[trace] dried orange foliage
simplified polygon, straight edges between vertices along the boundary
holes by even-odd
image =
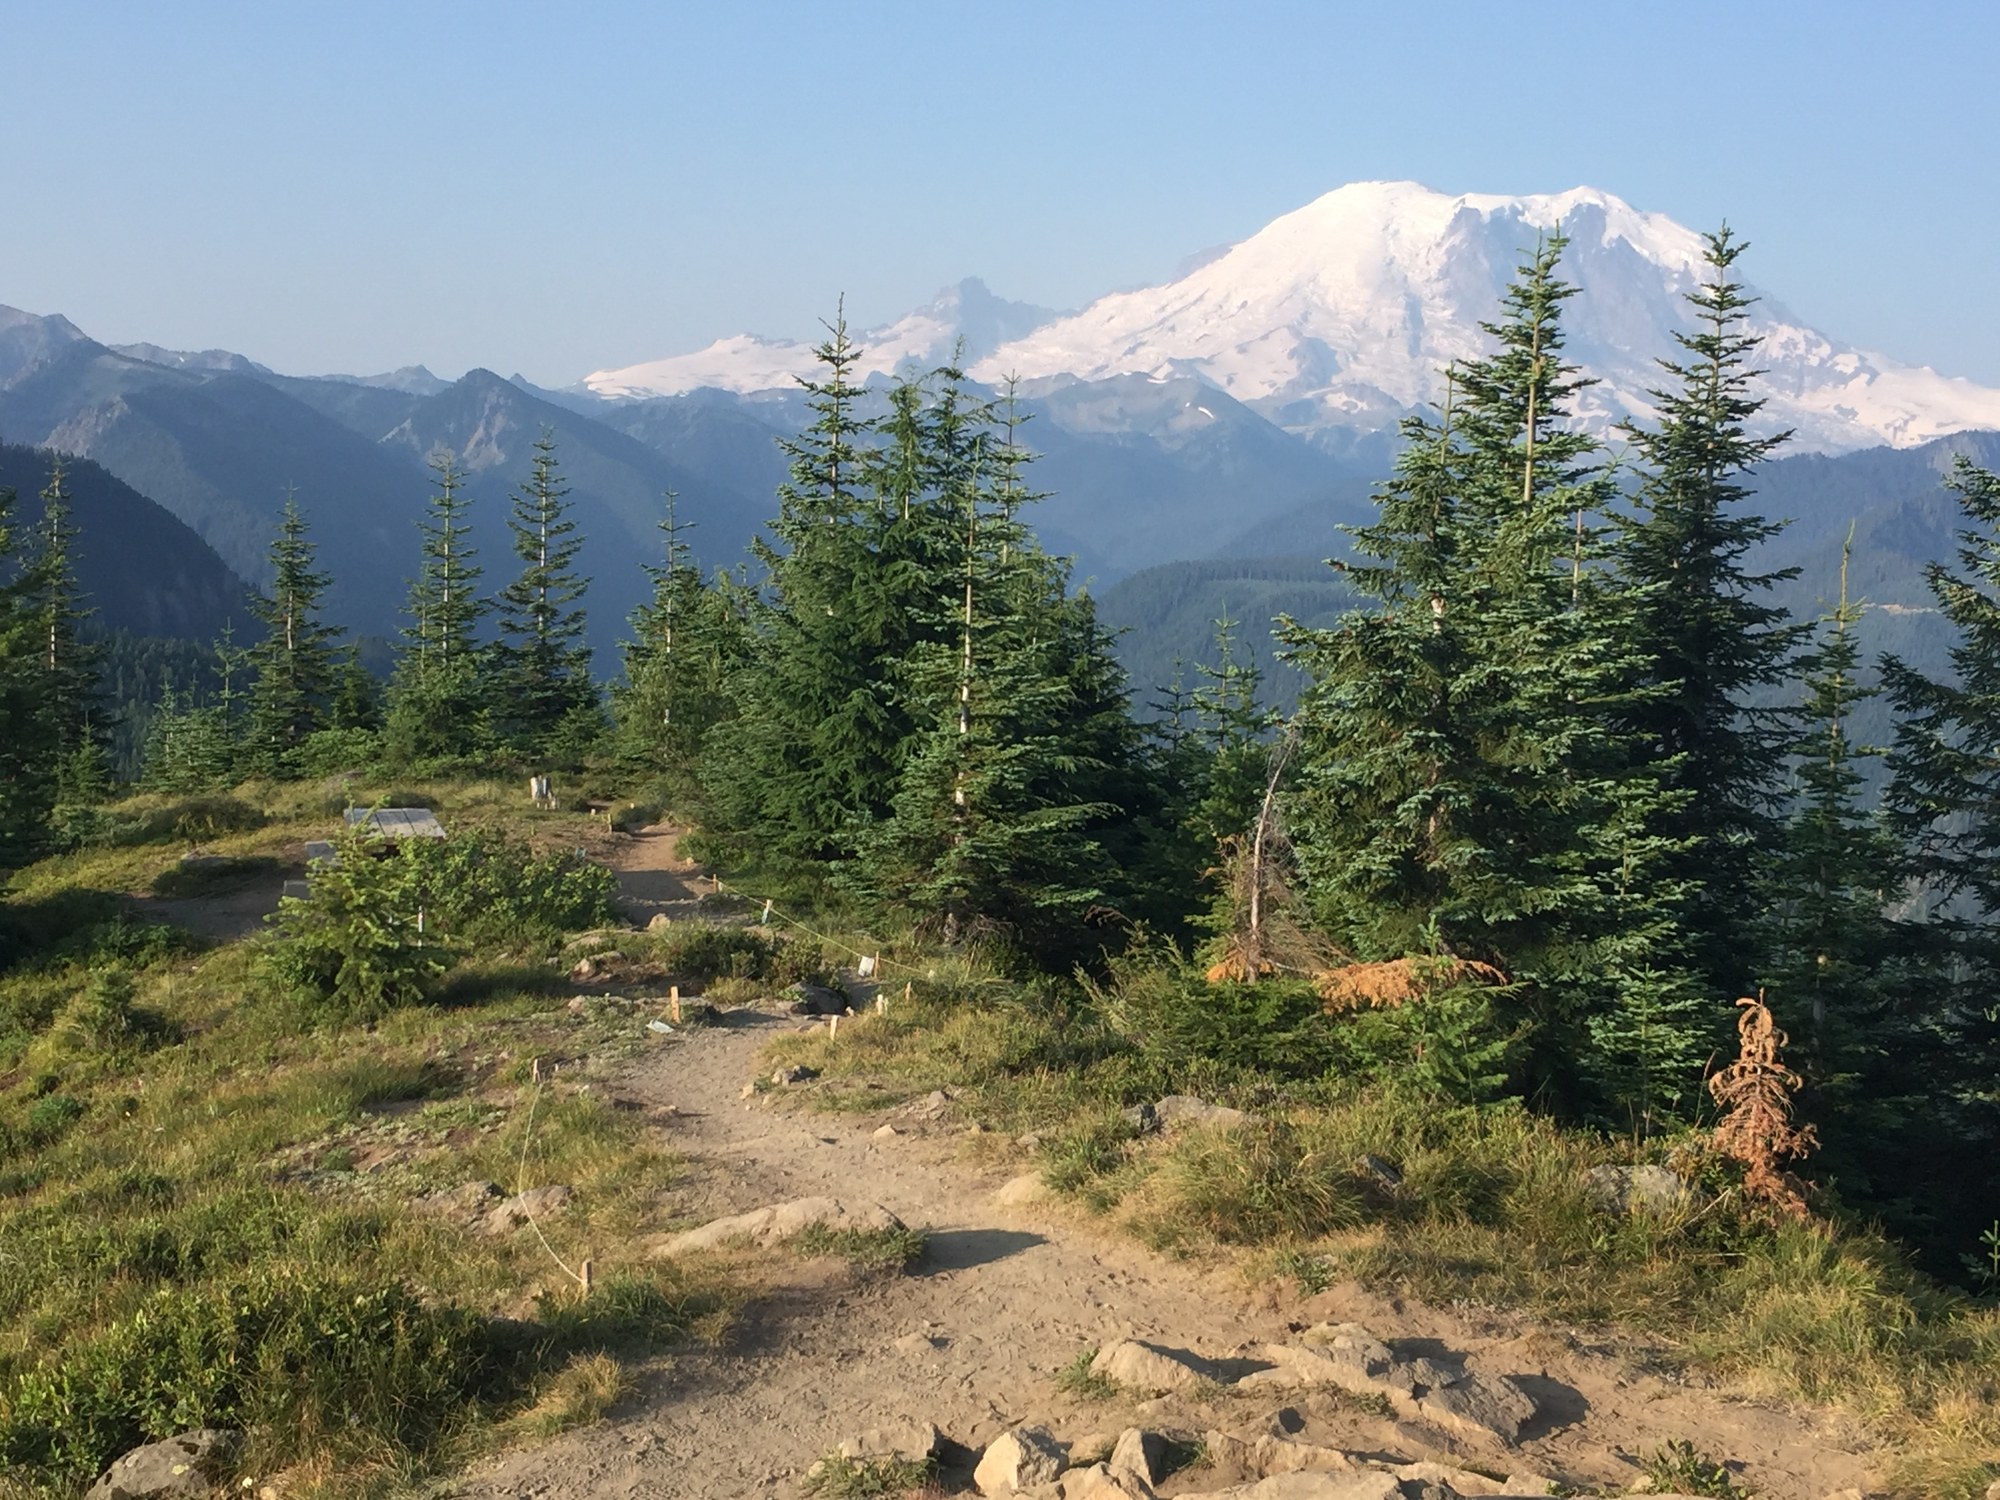
[[[1329,1013],[1335,1014],[1364,1009],[1397,1008],[1432,991],[1466,983],[1502,985],[1507,982],[1503,973],[1493,966],[1479,961],[1417,957],[1349,965],[1315,974],[1315,986]]]
[[[1244,982],[1271,977],[1276,971],[1274,965],[1268,961],[1253,963],[1238,942],[1232,942],[1220,959],[1206,971],[1205,977],[1208,983]]]
[[[1745,1164],[1745,1194],[1797,1219],[1810,1216],[1804,1195],[1807,1186],[1781,1163],[1805,1157],[1818,1143],[1814,1127],[1796,1128],[1792,1122],[1792,1097],[1803,1080],[1779,1060],[1779,1052],[1788,1041],[1761,998],[1739,1000],[1739,1059],[1709,1078],[1710,1091],[1725,1113],[1714,1131],[1713,1141],[1723,1153]]]

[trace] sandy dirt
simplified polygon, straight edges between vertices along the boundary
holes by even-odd
[[[994,1190],[1031,1166],[1026,1154],[969,1133],[969,1120],[905,1108],[862,1116],[810,1113],[796,1089],[744,1101],[744,1082],[770,1069],[760,1050],[785,1029],[820,1024],[744,1007],[630,1065],[614,1086],[690,1164],[679,1204],[690,1224],[806,1195],[878,1203],[931,1235],[927,1256],[906,1276],[874,1279],[780,1250],[761,1252],[751,1271],[763,1284],[723,1347],[660,1358],[606,1423],[489,1461],[450,1487],[462,1497],[662,1497],[666,1500],[795,1495],[807,1467],[846,1435],[902,1419],[928,1420],[973,1451],[1017,1422],[1043,1423],[1066,1440],[1139,1422],[1159,1428],[1255,1430],[1288,1405],[1310,1441],[1368,1455],[1468,1460],[1498,1472],[1533,1471],[1585,1489],[1625,1490],[1639,1477],[1634,1458],[1676,1437],[1743,1464],[1743,1479],[1769,1500],[1814,1500],[1868,1481],[1861,1436],[1820,1415],[1768,1407],[1650,1373],[1582,1337],[1493,1314],[1425,1308],[1345,1287],[1305,1300],[1240,1276],[1158,1256],[1050,1199],[1016,1209],[995,1204]],[[1474,1369],[1520,1378],[1544,1409],[1514,1451],[1357,1411],[1350,1403],[1229,1392],[1165,1399],[1136,1415],[1134,1398],[1081,1402],[1057,1391],[1053,1374],[1084,1349],[1132,1336],[1213,1356],[1323,1320],[1355,1319],[1408,1351],[1467,1354]],[[669,837],[634,840],[624,881],[632,904],[681,900],[657,877],[684,875]],[[1221,1481],[1196,1469],[1167,1482],[1162,1494],[1196,1493]]]

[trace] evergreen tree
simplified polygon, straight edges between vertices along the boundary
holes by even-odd
[[[96,612],[88,606],[76,572],[76,548],[80,533],[74,519],[64,466],[59,456],[53,463],[49,484],[41,493],[42,511],[37,550],[29,565],[36,583],[37,607],[41,616],[41,655],[50,709],[57,801],[83,806],[100,799],[109,786],[100,719],[102,646],[85,635],[88,620]]]
[[[1238,641],[1239,622],[1225,614],[1213,622],[1216,662],[1196,664],[1203,683],[1189,696],[1197,734],[1206,753],[1200,777],[1202,791],[1191,815],[1202,840],[1212,849],[1248,830],[1258,815],[1271,774],[1271,736],[1279,716],[1260,702],[1262,677],[1253,657]]]
[[[1806,1082],[1800,1104],[1835,1157],[1852,1159],[1849,1124],[1866,1124],[1869,1131],[1899,1133],[1891,1074],[1923,1046],[1896,1005],[1896,980],[1906,948],[1888,911],[1901,885],[1899,845],[1881,818],[1865,810],[1861,763],[1881,753],[1852,743],[1849,728],[1855,708],[1879,691],[1859,683],[1859,646],[1854,633],[1864,610],[1848,596],[1848,556],[1843,554],[1838,606],[1822,619],[1819,639],[1807,662],[1804,728],[1795,745],[1798,795],[1769,877],[1766,991],[1793,1042],[1787,1057]]]
[[[270,594],[253,596],[251,610],[264,628],[264,636],[247,654],[255,679],[249,695],[245,756],[249,768],[269,775],[286,776],[295,772],[294,753],[309,735],[326,725],[334,681],[333,640],[343,632],[319,620],[320,601],[330,577],[314,568],[316,547],[307,537],[308,526],[294,494],[288,493],[279,531],[269,553],[273,582]]]
[[[901,610],[913,634],[899,696],[912,730],[889,810],[863,839],[852,882],[909,906],[948,941],[994,936],[1055,966],[1074,961],[1087,945],[1085,918],[1123,893],[1114,831],[1136,805],[1137,735],[1126,712],[1123,681],[1088,596],[1068,593],[1066,567],[1040,552],[1019,513],[1033,497],[1022,478],[1029,457],[1011,401],[1001,442],[989,445],[985,410],[957,401],[956,370],[940,371],[944,394],[927,429],[933,448],[920,489],[931,498],[896,513],[912,529],[899,539],[896,576],[907,584]],[[887,462],[900,461],[893,434]],[[917,532],[927,508],[932,524]]]
[[[381,727],[380,691],[375,678],[361,661],[359,646],[352,644],[338,656],[329,715],[329,727],[340,730],[375,731]]]
[[[781,444],[791,463],[769,536],[755,539],[752,552],[767,572],[766,588],[750,602],[751,643],[745,669],[736,676],[736,707],[704,772],[722,826],[757,837],[761,851],[810,863],[851,855],[855,837],[893,791],[893,765],[883,747],[894,737],[882,708],[886,669],[862,595],[874,568],[862,488],[863,443],[873,424],[859,412],[862,394],[851,378],[861,352],[850,342],[844,318],[837,318],[816,353],[820,375],[800,380],[813,419],[801,434]]]
[[[1897,716],[1886,803],[1906,843],[1919,890],[1935,905],[1926,931],[1946,947],[1951,966],[1937,981],[1924,1027],[1938,1042],[1924,1086],[1951,1150],[1945,1159],[1976,1165],[1982,1181],[1992,1184],[2000,1145],[2000,907],[2000,658],[2000,478],[1960,456],[1948,481],[1970,525],[1959,533],[1958,570],[1936,563],[1926,570],[1936,607],[1958,634],[1951,651],[1952,681],[1932,680],[1897,658],[1884,658],[1881,677]]]
[[[440,450],[429,459],[435,478],[426,517],[417,522],[421,543],[419,571],[405,609],[409,620],[388,692],[386,747],[391,760],[403,764],[475,756],[488,741],[487,699],[476,630],[490,605],[476,590],[483,572],[470,541],[470,497],[463,488],[464,476],[450,450]]]
[[[44,660],[46,620],[40,609],[40,579],[36,568],[19,566],[14,515],[15,491],[0,488],[0,870],[24,864],[44,847],[55,796],[56,726],[50,703]]]
[[[693,526],[678,519],[675,493],[669,490],[661,529],[666,538],[664,564],[646,568],[654,586],[651,599],[632,613],[632,638],[623,644],[625,680],[612,691],[622,754],[628,763],[661,778],[678,800],[695,794],[707,735],[731,712],[729,689],[743,650],[738,601],[725,583],[707,584],[682,535]]]
[[[175,792],[215,791],[230,785],[244,756],[246,693],[239,684],[247,669],[250,652],[234,645],[233,630],[228,626],[213,647],[215,692],[205,703],[193,689],[182,690],[169,683],[162,691],[147,724],[142,752],[141,779],[150,788]]]
[[[596,714],[598,692],[590,676],[585,614],[579,603],[589,583],[573,567],[581,542],[569,512],[568,489],[561,479],[553,433],[545,429],[535,444],[530,477],[517,489],[509,525],[523,569],[497,599],[500,639],[492,650],[498,717],[510,742],[526,752],[547,753],[576,732],[577,723]]]
[[[1691,1075],[1670,1086],[1706,1035],[1687,977],[1663,948],[1679,892],[1659,866],[1676,845],[1655,828],[1677,799],[1635,755],[1625,723],[1641,693],[1626,590],[1606,572],[1602,518],[1613,491],[1593,440],[1569,422],[1583,380],[1562,359],[1561,306],[1574,291],[1554,274],[1565,242],[1558,234],[1537,248],[1508,289],[1492,355],[1455,367],[1442,419],[1415,422],[1377,524],[1360,530],[1355,584],[1373,603],[1323,632],[1285,624],[1283,639],[1312,679],[1299,714],[1302,766],[1290,818],[1313,900],[1336,944],[1361,959],[1430,953],[1492,964],[1517,985],[1528,1033],[1526,1085],[1553,1101],[1627,1118],[1649,1118],[1691,1090]]]
[[[1676,335],[1683,356],[1660,364],[1674,385],[1651,393],[1660,414],[1656,427],[1626,429],[1646,468],[1635,508],[1620,537],[1615,562],[1632,588],[1631,639],[1653,691],[1633,702],[1634,755],[1660,768],[1661,784],[1674,800],[1657,829],[1674,845],[1658,867],[1688,897],[1663,934],[1713,995],[1745,995],[1754,973],[1757,862],[1776,837],[1776,806],[1790,734],[1783,713],[1756,705],[1764,690],[1784,681],[1802,631],[1767,596],[1772,585],[1796,576],[1796,570],[1758,575],[1745,566],[1748,553],[1784,529],[1745,509],[1748,473],[1781,445],[1789,434],[1753,437],[1748,429],[1764,402],[1750,391],[1757,340],[1744,330],[1751,299],[1732,276],[1745,247],[1726,227],[1706,237],[1706,279],[1689,296],[1698,331]]]

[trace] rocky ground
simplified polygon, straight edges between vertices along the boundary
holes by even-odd
[[[828,1115],[802,1108],[810,1081],[744,1096],[746,1081],[770,1075],[760,1049],[784,1028],[826,1024],[745,1006],[632,1064],[618,1085],[692,1166],[691,1220],[758,1215],[712,1234],[662,1239],[659,1254],[714,1254],[718,1244],[780,1239],[793,1225],[757,1211],[814,1199],[788,1216],[881,1224],[882,1212],[929,1233],[928,1249],[907,1274],[884,1276],[776,1250],[734,1252],[762,1286],[726,1347],[662,1360],[608,1423],[489,1463],[453,1487],[462,1497],[787,1496],[803,1493],[815,1462],[844,1447],[857,1460],[935,1453],[943,1486],[1056,1495],[1424,1496],[1625,1492],[1643,1477],[1642,1458],[1679,1439],[1730,1463],[1743,1486],[1773,1500],[1867,1493],[1871,1467],[1863,1436],[1824,1416],[1761,1405],[1645,1368],[1602,1341],[1477,1310],[1427,1308],[1346,1286],[1303,1300],[1229,1270],[1160,1258],[1051,1198],[1030,1174],[1027,1154],[982,1132],[939,1096],[874,1115]]]

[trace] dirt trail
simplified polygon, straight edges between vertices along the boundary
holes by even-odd
[[[1020,1421],[1045,1423],[1065,1439],[1127,1425],[1131,1400],[1080,1404],[1056,1391],[1052,1374],[1084,1348],[1131,1336],[1211,1354],[1323,1319],[1357,1318],[1385,1338],[1472,1354],[1476,1368],[1519,1376],[1545,1408],[1516,1451],[1458,1441],[1327,1401],[1290,1403],[1307,1417],[1310,1440],[1363,1453],[1463,1457],[1502,1472],[1532,1470],[1574,1484],[1623,1490],[1638,1476],[1630,1457],[1682,1436],[1709,1453],[1745,1461],[1748,1479],[1767,1500],[1815,1500],[1866,1480],[1867,1465],[1833,1424],[1642,1373],[1553,1329],[1391,1302],[1350,1287],[1284,1306],[1235,1277],[1163,1259],[1047,1201],[1022,1209],[996,1206],[993,1189],[1026,1167],[1026,1157],[977,1166],[962,1121],[911,1114],[824,1115],[739,1095],[771,1037],[809,1023],[745,1007],[670,1043],[618,1079],[617,1091],[661,1120],[662,1142],[690,1160],[684,1207],[691,1223],[811,1194],[879,1204],[932,1234],[927,1257],[906,1277],[867,1281],[836,1265],[768,1251],[763,1268],[773,1284],[745,1313],[725,1348],[662,1359],[608,1423],[492,1461],[452,1486],[460,1496],[659,1497],[670,1500],[793,1495],[807,1466],[846,1435],[899,1419],[925,1419],[973,1449]],[[1268,1420],[1286,1401],[1224,1392],[1153,1403],[1145,1417],[1153,1425],[1234,1429]],[[1164,1486],[1167,1495],[1215,1485],[1194,1473]],[[874,1134],[888,1120],[901,1135]]]
[[[678,849],[679,829],[669,824],[656,824],[628,836],[613,849],[610,861],[618,876],[619,904],[628,917],[642,927],[656,915],[685,916],[691,913],[698,898],[689,880],[697,866],[681,857]]]

